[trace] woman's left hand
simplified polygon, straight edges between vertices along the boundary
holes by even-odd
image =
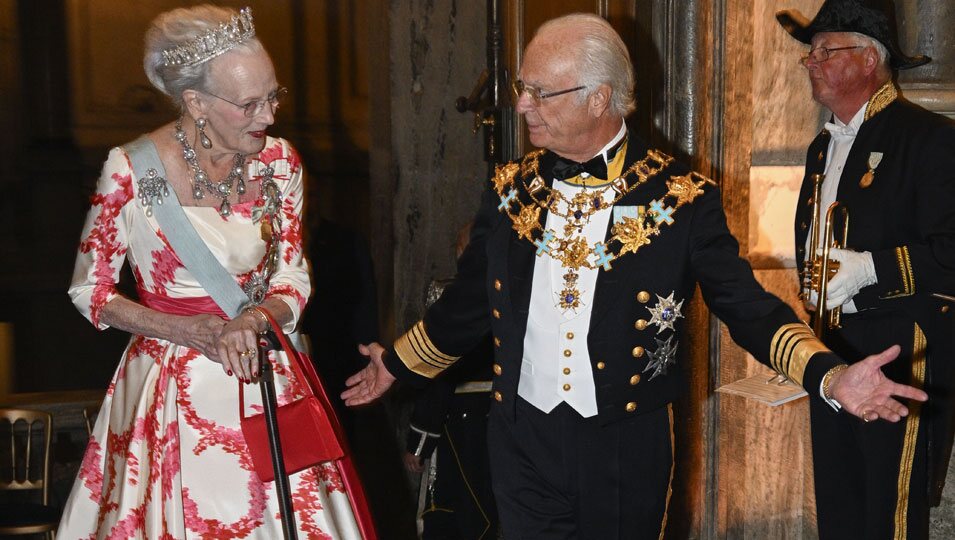
[[[252,381],[254,375],[258,374],[259,370],[258,345],[258,333],[260,323],[252,312],[246,311],[222,326],[217,342],[217,349],[223,369],[230,375],[234,374],[240,380],[247,383]]]

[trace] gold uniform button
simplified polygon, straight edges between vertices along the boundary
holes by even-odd
[[[634,374],[630,379],[630,385],[636,385],[640,382],[641,378],[642,377],[638,374]]]
[[[572,332],[567,332],[566,334],[566,338],[570,340],[574,339],[574,333]]]
[[[637,298],[638,302],[643,303],[647,303],[650,299],[650,294],[646,291],[642,291],[637,294]]]
[[[571,389],[571,385],[569,384],[564,384],[563,386],[563,390],[565,391],[569,391]]]
[[[946,313],[950,310],[949,306],[945,305],[940,308],[940,310],[942,313]]]
[[[632,352],[632,356],[636,358],[640,358],[641,357],[645,354],[645,349],[641,346],[637,346],[633,348]]]
[[[606,367],[605,363],[601,361],[596,364],[596,366],[598,370],[602,370]]]
[[[807,228],[807,223],[805,222],[801,222],[800,225],[801,230],[806,230]]]
[[[494,340],[495,347],[499,347],[501,346],[501,342],[499,338],[495,337]]]
[[[499,402],[502,402],[503,398],[502,394],[498,391],[495,391],[494,394],[494,399]]]
[[[646,320],[642,319],[638,319],[635,323],[634,327],[638,330],[642,331],[643,330],[648,326],[648,322]]]
[[[502,285],[501,281],[496,279],[494,282],[494,286],[495,290],[500,291],[501,291],[502,287]]]
[[[630,402],[626,404],[626,411],[629,412],[633,412],[637,409],[637,405],[636,402]]]
[[[497,319],[499,319],[501,318],[501,314],[498,309],[493,309],[492,312],[493,317]]]
[[[571,369],[567,367],[564,367],[562,371],[564,375],[568,375],[571,373]]]
[[[563,351],[563,355],[566,357],[571,357],[572,355],[572,351],[568,349],[566,349]]]
[[[494,364],[493,367],[493,371],[495,375],[501,375],[502,371],[502,367],[500,365],[496,364]]]

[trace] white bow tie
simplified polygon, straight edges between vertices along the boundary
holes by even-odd
[[[852,138],[856,137],[857,133],[856,129],[850,126],[842,126],[828,122],[825,125],[825,129],[833,138]]]

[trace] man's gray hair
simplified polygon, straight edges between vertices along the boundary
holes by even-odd
[[[875,49],[879,57],[880,67],[890,74],[891,74],[892,70],[890,62],[890,55],[886,46],[876,39],[864,34],[855,32],[849,32],[853,37],[856,45],[871,47]]]
[[[586,87],[590,93],[602,83],[611,86],[612,94],[609,109],[614,113],[624,118],[635,109],[634,91],[634,73],[628,50],[619,35],[607,21],[598,15],[585,13],[576,13],[557,18],[544,23],[537,31],[538,35],[545,31],[561,32],[562,27],[582,35],[576,49],[577,53],[576,64],[578,75],[578,84]],[[581,94],[578,100],[583,101],[588,94]]]

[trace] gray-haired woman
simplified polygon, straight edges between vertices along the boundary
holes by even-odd
[[[181,108],[181,117],[140,139],[160,164],[144,173],[135,169],[143,144],[112,149],[104,166],[83,231],[70,293],[76,307],[99,329],[115,327],[134,334],[109,388],[57,535],[63,538],[279,538],[282,531],[274,486],[258,480],[239,423],[239,386],[251,382],[261,360],[274,363],[280,404],[301,395],[300,382],[290,375],[283,352],[258,359],[258,334],[269,327],[268,314],[291,333],[310,293],[307,263],[302,255],[301,218],[304,173],[297,152],[284,140],[267,136],[285,89],[278,84],[272,62],[256,36],[251,13],[206,5],[166,12],[155,19],[146,34],[145,70],[151,82]],[[291,487],[297,525],[304,536],[326,538],[362,538],[345,479],[332,461],[292,474]],[[181,229],[191,226],[211,254],[200,266],[222,266],[226,275],[251,301],[231,316],[213,297],[212,288],[176,248]],[[139,291],[136,300],[121,295],[115,287],[121,268],[128,259]],[[158,205],[180,205],[187,219],[175,226],[158,219]],[[247,415],[261,409],[254,385],[245,387]]]

